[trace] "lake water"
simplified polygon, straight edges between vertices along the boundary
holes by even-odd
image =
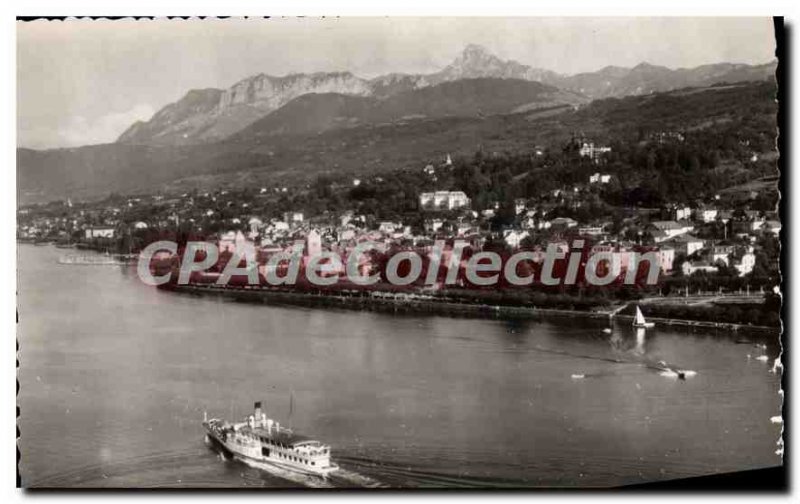
[[[657,326],[640,339],[628,324],[619,323],[606,335],[600,320],[511,321],[420,316],[395,316],[377,313],[246,304],[158,291],[139,282],[133,269],[116,266],[73,266],[56,264],[65,250],[21,244],[18,249],[19,383],[21,473],[23,486],[152,487],[175,486],[257,487],[314,486],[322,482],[286,474],[269,474],[225,458],[203,442],[202,415],[241,419],[262,398],[270,417],[332,445],[333,456],[346,471],[326,485],[357,486],[365,483],[398,486],[604,486],[636,483],[780,465],[782,459],[774,453],[782,427],[769,419],[780,414],[779,375],[769,372],[779,351],[778,337],[693,332]],[[697,373],[681,381],[658,370],[658,361]],[[290,395],[295,405],[290,419]]]

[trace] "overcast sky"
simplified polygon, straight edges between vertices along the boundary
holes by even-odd
[[[720,62],[763,63],[774,60],[774,34],[770,18],[284,18],[271,19],[103,21],[83,20],[18,23],[18,146],[37,148],[62,147],[111,142],[136,119],[148,120],[159,108],[182,97],[191,88],[228,87],[249,75],[348,70],[364,78],[390,72],[426,73],[437,71],[452,61],[468,43],[480,44],[499,57],[566,74],[597,70],[607,65],[632,66],[644,61],[673,68]]]

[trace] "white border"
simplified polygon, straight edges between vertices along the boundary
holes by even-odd
[[[665,2],[568,0],[555,0],[523,4],[512,0],[465,0],[449,3],[426,0],[405,0],[392,3],[373,2],[308,0],[256,3],[251,0],[232,0],[213,2],[206,0],[179,1],[148,0],[112,2],[99,0],[71,1],[48,0],[2,3],[0,54],[3,71],[0,115],[2,150],[5,166],[0,172],[0,186],[3,190],[0,232],[6,246],[0,249],[0,266],[2,273],[2,324],[4,340],[2,356],[3,379],[0,383],[0,403],[3,412],[0,429],[0,471],[3,502],[31,499],[30,495],[15,489],[16,460],[15,441],[10,437],[17,419],[11,416],[11,404],[16,402],[10,387],[16,371],[12,364],[15,331],[14,316],[16,280],[15,261],[16,247],[12,240],[15,233],[15,177],[16,119],[15,16],[95,14],[121,16],[135,14],[163,16],[176,14],[213,15],[319,15],[362,16],[366,15],[515,16],[632,16],[704,16],[785,15],[788,26],[800,21],[799,2],[782,0],[715,1],[711,0],[670,0]],[[193,500],[198,498],[228,501],[232,495],[186,494],[138,494],[134,495],[98,494],[94,498],[114,500],[124,498],[147,499],[152,502],[165,502],[169,499]],[[658,496],[605,494],[598,497],[606,499],[635,498],[679,499],[683,502],[749,499],[755,495],[668,495]],[[241,498],[275,501],[318,498],[343,500],[359,497],[353,494],[285,494],[234,494]],[[790,92],[793,97],[790,118],[795,120],[790,145],[800,146],[800,127],[797,123],[797,73]],[[470,496],[462,493],[432,495],[406,494],[396,497],[404,500],[459,499]],[[537,499],[575,501],[591,494],[547,495],[532,496]],[[783,229],[800,221],[798,206],[790,203]],[[501,498],[530,499],[531,495],[482,493],[471,497],[490,499]],[[789,192],[799,195],[800,175],[794,175]],[[792,305],[787,311],[799,314],[797,293],[792,291]],[[798,483],[798,464],[795,456],[790,483]],[[88,496],[68,493],[58,497],[81,501]],[[790,64],[795,68],[798,59],[796,49],[790,47]],[[757,496],[765,500],[785,500],[787,496]],[[793,288],[797,283],[795,272],[788,281]],[[797,375],[795,371],[791,391],[796,390]],[[360,494],[360,498],[373,498],[376,494]],[[38,499],[56,497],[38,495]]]

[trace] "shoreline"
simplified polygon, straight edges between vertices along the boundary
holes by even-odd
[[[588,311],[526,306],[496,305],[439,301],[430,299],[410,298],[404,294],[376,291],[382,296],[354,295],[333,295],[282,289],[277,287],[223,286],[196,283],[185,285],[164,285],[161,289],[194,295],[211,295],[233,299],[237,301],[266,304],[271,300],[295,306],[333,307],[357,311],[363,310],[399,314],[437,315],[459,317],[491,318],[506,317],[511,318],[540,319],[544,317],[581,317],[587,319],[633,321],[633,315],[617,314],[623,309],[637,301],[622,303],[603,311]],[[748,325],[734,323],[651,317],[647,320],[669,327],[682,327],[693,330],[720,330],[732,333],[749,332],[782,336],[783,327]],[[130,263],[121,263],[114,265],[125,266]]]
[[[425,299],[410,299],[404,296],[336,296],[271,288],[218,286],[213,284],[164,285],[163,290],[201,296],[213,296],[229,298],[242,302],[268,304],[272,301],[296,306],[333,307],[351,310],[370,311],[399,314],[421,314],[479,318],[496,317],[522,318],[533,319],[547,317],[579,317],[600,320],[611,320],[633,321],[634,316],[614,314],[606,311],[586,311],[516,306],[458,303]],[[723,330],[731,333],[746,332],[780,335],[782,330],[778,327],[744,325],[732,323],[650,317],[648,320],[666,326],[705,330]]]

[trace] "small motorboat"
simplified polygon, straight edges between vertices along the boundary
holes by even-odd
[[[636,315],[633,322],[633,326],[639,328],[651,328],[655,326],[655,323],[649,322],[646,321],[644,316],[639,306],[636,306]]]

